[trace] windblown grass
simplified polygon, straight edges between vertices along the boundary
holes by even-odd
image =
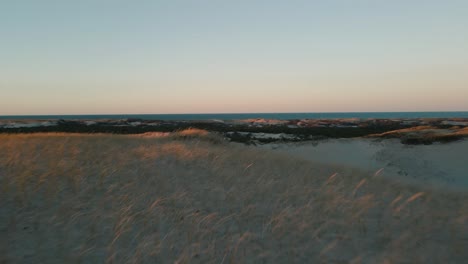
[[[392,138],[400,138],[402,143],[405,144],[415,145],[422,144],[431,144],[435,142],[451,142],[461,140],[468,137],[468,128],[464,127],[463,128],[454,126],[449,129],[443,129],[435,127],[429,126],[418,126],[414,127],[395,130],[386,132],[379,134],[373,134],[366,136],[369,137]]]
[[[200,131],[186,131],[169,137],[62,134],[0,135],[0,263],[7,263],[307,263],[461,263],[468,258],[468,194],[415,188],[363,173],[316,164],[249,147],[225,143],[220,139]]]

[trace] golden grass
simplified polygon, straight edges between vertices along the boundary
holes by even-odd
[[[468,136],[468,127],[463,127],[465,128],[462,128],[455,132],[454,135]]]
[[[194,128],[188,128],[190,129],[186,129],[176,133],[181,136],[191,136],[196,137],[203,136],[201,137],[209,135],[209,132],[205,130]]]
[[[418,126],[409,128],[390,131],[379,134],[372,134],[365,137],[399,138],[402,139],[402,143],[407,144],[430,144],[434,142],[447,142],[456,141],[466,137],[468,137],[468,128],[463,128],[455,126],[448,129],[444,129],[428,126]]]
[[[416,127],[394,130],[386,132],[379,134],[374,134],[367,136],[370,137],[386,137],[391,136],[396,137],[400,137],[404,135],[417,135],[438,134],[443,134],[452,133],[452,131],[445,129],[439,129],[435,127],[429,126],[416,126]]]
[[[380,178],[379,173],[369,175],[340,168],[328,167],[249,147],[225,143],[214,135],[193,130],[162,137],[151,137],[112,135],[50,134],[0,135],[0,263],[282,263],[461,263],[468,258],[468,194],[433,190],[425,190]]]

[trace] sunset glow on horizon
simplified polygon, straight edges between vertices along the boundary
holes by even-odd
[[[315,112],[468,111],[468,1],[250,1],[79,1],[6,1],[0,4],[0,115],[133,114]]]

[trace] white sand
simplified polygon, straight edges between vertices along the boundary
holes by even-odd
[[[383,168],[381,175],[395,178],[413,183],[428,185],[434,187],[450,188],[468,190],[468,140],[442,144],[436,143],[429,145],[403,145],[397,140],[387,140],[377,141],[369,139],[335,139],[311,143],[285,144],[267,144],[263,146],[272,149],[305,159],[324,163],[346,165],[371,172],[375,172]]]

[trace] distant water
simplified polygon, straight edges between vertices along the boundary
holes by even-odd
[[[135,119],[158,120],[210,120],[214,119],[225,120],[232,120],[258,118],[283,120],[296,119],[325,119],[348,118],[358,118],[362,119],[373,118],[383,118],[381,119],[396,118],[404,119],[407,118],[468,118],[468,111],[461,112],[355,112],[333,113],[235,113],[229,114],[225,113],[221,114],[129,114],[107,115],[46,115],[0,116],[0,119],[24,119],[49,120],[64,119],[68,120],[77,119],[91,120],[100,119],[125,119],[130,118]]]

